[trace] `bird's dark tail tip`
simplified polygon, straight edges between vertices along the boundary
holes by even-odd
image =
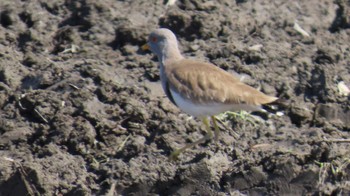
[[[261,111],[257,111],[251,113],[261,116],[265,119],[267,119],[269,115],[269,113],[276,114],[278,112],[283,111],[289,108],[290,103],[285,99],[279,98],[277,100],[267,104],[264,104],[262,107],[263,110]]]
[[[280,98],[275,101],[265,105],[268,106],[273,106],[277,107],[276,106],[280,109],[284,109],[288,108],[290,103],[289,103],[287,99]]]

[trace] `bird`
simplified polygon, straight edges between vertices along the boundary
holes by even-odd
[[[240,79],[211,63],[202,61],[185,58],[181,53],[179,49],[178,41],[174,33],[170,30],[166,28],[161,28],[153,30],[149,35],[147,43],[142,47],[144,50],[149,49],[157,56],[160,69],[160,78],[163,90],[172,103],[189,115],[202,119],[207,131],[206,135],[200,139],[181,148],[175,150],[170,154],[169,159],[174,160],[178,159],[178,156],[186,150],[213,138],[213,134],[210,125],[210,118],[214,128],[214,139],[218,141],[219,135],[219,129],[216,120],[215,115],[228,111],[238,111],[242,110],[253,111],[260,110],[262,105],[275,102],[278,98],[274,96],[269,96],[250,86],[240,81]]]

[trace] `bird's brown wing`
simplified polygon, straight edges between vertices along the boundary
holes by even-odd
[[[278,99],[276,97],[268,96],[253,88],[243,83],[238,79],[227,72],[219,68],[212,64],[186,59],[183,59],[178,61],[166,64],[165,67],[165,73],[167,76],[170,87],[181,94],[186,98],[194,100],[198,103],[205,103],[212,102],[230,104],[239,104],[260,105],[272,102]]]

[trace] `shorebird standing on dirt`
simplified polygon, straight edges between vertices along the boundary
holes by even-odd
[[[182,56],[178,48],[178,42],[173,32],[168,29],[161,28],[153,31],[149,36],[147,45],[143,48],[149,48],[153,53],[157,55],[160,66],[160,77],[163,89],[170,100],[183,111],[195,117],[201,118],[207,129],[207,134],[202,138],[198,140],[172,152],[169,158],[173,160],[177,158],[183,151],[212,138],[213,136],[209,123],[208,116],[212,120],[215,132],[214,133],[216,141],[219,136],[219,130],[214,115],[227,111],[248,110],[259,110],[261,105],[276,101],[278,98],[266,95],[259,91],[245,84],[227,72],[210,63],[187,59]]]

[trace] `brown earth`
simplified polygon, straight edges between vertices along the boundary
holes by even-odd
[[[222,0],[218,1],[180,0],[173,5],[166,5],[166,1],[64,0],[51,1],[37,0],[1,0],[0,8],[0,195],[245,195],[350,195],[350,97],[340,93],[337,86],[341,81],[350,86],[350,2],[345,0],[276,1],[270,0]],[[200,145],[183,153],[179,162],[168,162],[167,157],[172,150],[200,137],[206,132],[198,119],[192,119],[171,104],[161,89],[156,59],[148,52],[144,52],[140,49],[150,31],[159,27],[171,28],[178,36],[182,52],[187,56],[209,61],[230,72],[234,71],[245,77],[244,81],[268,94],[277,96],[287,100],[287,105],[277,113],[236,116],[224,115],[220,141]],[[310,35],[302,34],[293,27],[296,23]]]

